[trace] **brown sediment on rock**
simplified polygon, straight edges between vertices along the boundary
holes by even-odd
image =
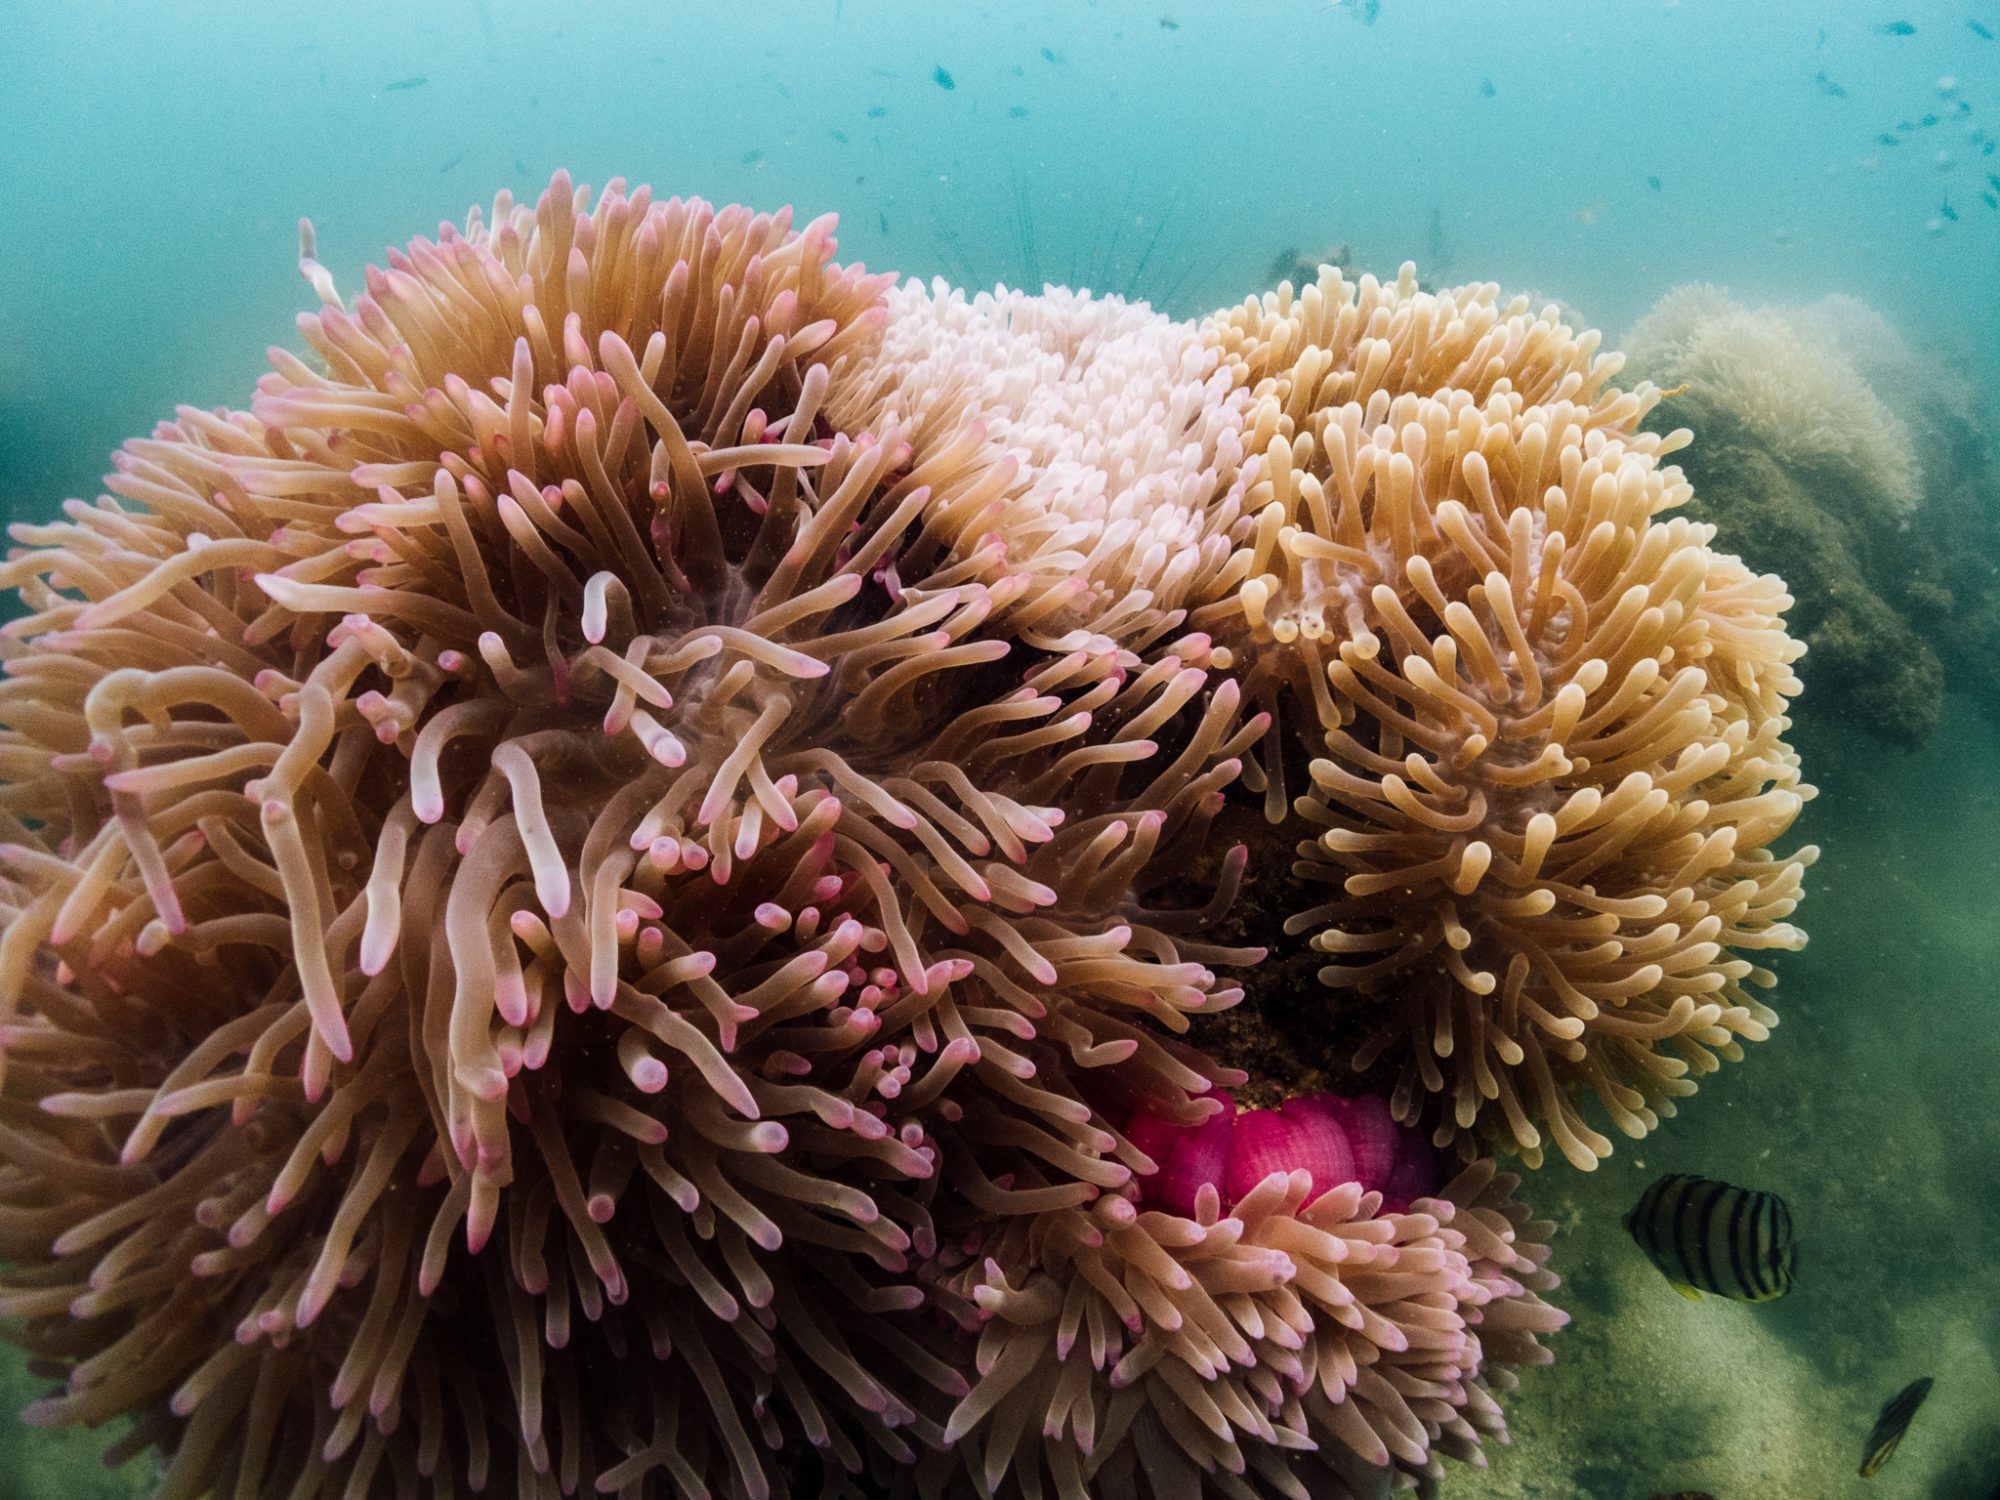
[[[1880,314],[1851,297],[1833,296],[1803,307],[1745,307],[1714,287],[1692,286],[1670,292],[1627,336],[1632,372],[1672,388],[1647,420],[1654,428],[1689,427],[1697,437],[1680,459],[1695,490],[1686,512],[1717,527],[1717,542],[1756,567],[1782,569],[1794,598],[1792,629],[1812,647],[1799,666],[1807,718],[1858,723],[1887,743],[1915,748],[1935,731],[1945,690],[1963,690],[1985,706],[2000,702],[2000,522],[1991,500],[2000,490],[2000,468],[1976,394],[1944,359],[1914,352]]]

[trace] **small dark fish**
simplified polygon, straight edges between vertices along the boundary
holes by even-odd
[[[1673,1174],[1660,1179],[1643,1194],[1624,1222],[1629,1233],[1675,1289],[1693,1301],[1704,1291],[1746,1302],[1764,1302],[1783,1296],[1793,1285],[1796,1255],[1789,1209],[1778,1195],[1686,1174]]]
[[[764,154],[762,149],[753,149],[744,153],[739,159],[739,164],[745,166],[754,165],[762,160]]]
[[[1016,105],[1010,107],[1007,112],[1009,118],[1017,119],[1026,118],[1030,111],[1024,106]]]
[[[440,169],[440,175],[448,173],[461,164],[465,157],[465,153],[461,152],[452,156]]]
[[[528,170],[523,162],[518,158],[514,158],[512,164],[517,173],[524,177],[528,175]]]
[[[1487,77],[1482,79],[1480,90],[1482,96],[1489,99],[1497,96],[1497,90],[1491,79]]]
[[[1981,154],[1985,156],[1991,156],[1995,154],[1996,144],[1994,140],[1989,139],[1983,144]]]
[[[1815,74],[1815,80],[1820,91],[1827,96],[1844,99],[1848,97],[1848,92],[1842,85],[1831,79],[1823,69]]]
[[[1980,197],[1988,204],[1989,208],[2000,210],[2000,198],[1990,192],[1982,191]]]
[[[1657,192],[1662,190],[1662,184],[1661,179],[1657,176],[1647,176],[1646,181],[1650,189]]]
[[[411,90],[425,85],[428,81],[426,75],[417,75],[386,84],[382,92],[391,92]]]
[[[1900,144],[1900,137],[1895,134],[1885,132],[1876,137],[1877,143],[1887,146],[1895,146]]]
[[[1381,0],[1364,0],[1361,9],[1361,18],[1364,25],[1372,27],[1379,15]]]
[[[889,225],[884,211],[878,210],[878,222],[881,232],[886,236],[889,232]]]
[[[886,108],[878,105],[870,108],[867,112],[867,117],[873,119],[880,119],[885,117],[887,113]]]
[[[1181,28],[1177,21],[1167,16],[1163,16],[1158,19],[1158,24],[1161,29],[1169,31],[1177,31]]]
[[[1872,1477],[1892,1455],[1933,1385],[1933,1378],[1925,1376],[1907,1385],[1882,1406],[1869,1437],[1858,1473],[1863,1477]]]
[[[1046,61],[1050,63],[1054,63],[1058,61],[1057,54],[1050,48],[1045,46],[1039,49],[1041,57]]]
[[[1879,24],[1874,27],[1875,32],[1880,35],[1902,37],[1914,35],[1917,29],[1914,25],[1905,19],[1892,22]]]
[[[1899,133],[1907,134],[1913,131],[1916,127],[1912,121],[1906,119],[1898,122],[1896,128]]]
[[[1965,24],[1976,35],[1988,41],[1995,40],[1995,33],[1985,25],[1976,19],[1968,19]]]
[[[935,67],[933,78],[937,86],[948,91],[955,90],[956,86],[955,80],[952,74],[940,64]]]
[[[2000,191],[2000,174],[1987,173],[1987,181],[1993,186],[1996,191]]]
[[[843,132],[837,129],[831,129],[829,133],[832,139],[841,144],[847,144],[849,140],[848,136]]]
[[[1940,213],[1942,217],[1951,222],[1959,222],[1959,215],[1949,202],[1947,195],[1941,204]]]
[[[1928,128],[1934,126],[1938,123],[1939,116],[1934,113],[1930,113],[1923,116],[1918,122],[1919,128]]]

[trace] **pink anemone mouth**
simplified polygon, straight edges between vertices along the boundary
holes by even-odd
[[[1383,1213],[1405,1213],[1416,1200],[1435,1194],[1440,1184],[1436,1152],[1419,1129],[1395,1122],[1387,1100],[1375,1095],[1344,1097],[1325,1093],[1295,1096],[1276,1109],[1240,1109],[1226,1090],[1211,1089],[1200,1099],[1213,1102],[1214,1109],[1195,1124],[1180,1124],[1142,1108],[1127,1124],[1127,1137],[1156,1162],[1157,1171],[1141,1179],[1140,1194],[1144,1206],[1194,1218],[1200,1189],[1212,1185],[1224,1210],[1236,1204],[1273,1173],[1307,1172],[1312,1180],[1307,1203],[1346,1183],[1357,1183],[1365,1193],[1380,1193]]]

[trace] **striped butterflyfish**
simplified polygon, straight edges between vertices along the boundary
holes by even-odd
[[[1681,1294],[1695,1301],[1703,1291],[1749,1303],[1781,1298],[1792,1286],[1795,1264],[1792,1220],[1787,1206],[1777,1195],[1687,1174],[1663,1176],[1645,1192],[1625,1219],[1626,1228],[1656,1267]]]
[[[1859,1472],[1862,1477],[1872,1477],[1895,1451],[1916,1412],[1926,1398],[1933,1384],[1933,1379],[1927,1376],[1912,1382],[1889,1399],[1881,1409],[1869,1437]]]

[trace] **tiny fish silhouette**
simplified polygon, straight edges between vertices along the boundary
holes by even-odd
[[[1992,192],[1982,191],[1980,197],[1988,204],[1989,208],[2000,210],[2000,197],[1996,197]]]
[[[1657,176],[1649,176],[1645,179],[1648,185],[1652,190],[1657,192],[1662,190],[1662,184],[1661,179]]]
[[[2000,191],[2000,174],[1987,173],[1987,181],[1993,186],[1996,191]]]
[[[528,175],[528,170],[523,162],[518,158],[514,158],[512,164],[517,173],[524,177]]]
[[[1934,112],[1923,116],[1918,123],[1919,128],[1930,128],[1938,123],[1939,117]]]
[[[1844,99],[1848,97],[1848,92],[1844,87],[1829,77],[1825,70],[1820,70],[1815,76],[1815,80],[1822,93],[1831,97]]]
[[[739,159],[739,165],[753,165],[762,160],[764,154],[761,149],[753,149],[744,153]]]
[[[1487,77],[1482,79],[1480,90],[1483,97],[1491,99],[1496,96],[1497,90],[1491,79]]]
[[[1943,218],[1950,222],[1959,222],[1959,215],[1949,202],[1947,195],[1941,204],[1940,213]]]
[[[955,90],[956,84],[952,74],[940,64],[936,66],[933,77],[935,82],[939,87],[948,91]]]
[[[829,132],[830,136],[837,142],[843,144],[848,143],[849,138],[844,132],[837,129],[831,129]]]
[[[875,119],[885,118],[887,112],[886,108],[878,105],[870,108],[867,112],[868,118]]]
[[[1361,9],[1361,18],[1364,25],[1372,27],[1378,17],[1380,9],[1380,0],[1364,0]]]
[[[1983,39],[1990,41],[1995,40],[1995,33],[1985,25],[1976,19],[1968,19],[1965,24],[1976,35]]]
[[[1045,46],[1039,49],[1041,57],[1046,61],[1050,63],[1054,63],[1058,61],[1057,54],[1050,48]]]
[[[1861,1477],[1872,1477],[1891,1456],[1901,1441],[1915,1414],[1927,1397],[1934,1383],[1932,1377],[1926,1376],[1912,1382],[1889,1399],[1882,1407],[1870,1434],[1859,1471]]]
[[[1906,20],[1899,20],[1891,22],[1879,24],[1873,28],[1877,34],[1888,36],[1905,37],[1914,35],[1917,29],[1914,24]]]
[[[878,222],[881,232],[886,235],[889,233],[889,226],[885,212],[878,210]]]
[[[416,75],[406,78],[391,82],[384,86],[383,92],[391,92],[411,90],[425,85],[428,81],[426,75]]]
[[[1895,146],[1900,144],[1900,138],[1895,134],[1886,132],[1879,134],[1876,138],[1878,143],[1887,146]]]
[[[1181,28],[1177,21],[1167,16],[1163,16],[1158,19],[1158,24],[1161,29],[1169,31],[1177,31]]]
[[[440,169],[440,175],[448,173],[461,164],[465,157],[465,153],[461,152],[452,156]]]
[[[1009,118],[1019,119],[1027,117],[1029,112],[1027,108],[1019,105],[1015,105],[1010,107],[1007,112]]]

